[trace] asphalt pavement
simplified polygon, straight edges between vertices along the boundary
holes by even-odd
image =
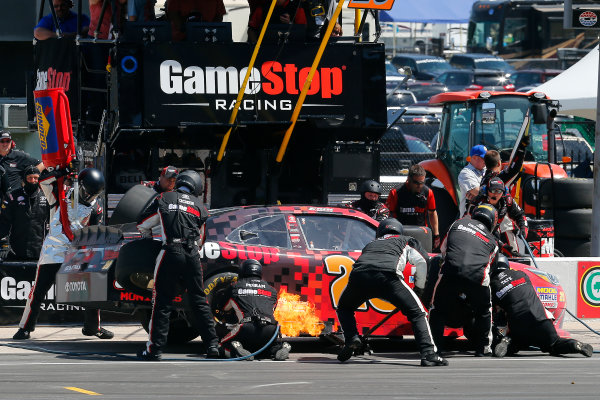
[[[381,340],[373,343],[374,354],[355,357],[343,365],[336,360],[336,347],[315,339],[290,339],[293,349],[288,361],[207,361],[198,353],[203,349],[199,339],[187,344],[167,347],[163,362],[143,362],[134,360],[132,356],[144,345],[146,334],[138,325],[121,324],[104,326],[115,332],[115,338],[107,341],[82,336],[80,326],[39,326],[28,341],[18,342],[10,339],[16,330],[16,326],[0,327],[0,399],[81,399],[97,395],[110,399],[150,399],[227,398],[235,396],[251,399],[352,399],[357,398],[418,399],[442,398],[447,399],[597,399],[600,391],[600,353],[588,358],[578,355],[554,358],[535,351],[521,351],[515,357],[498,358],[476,358],[458,342],[449,355],[450,367],[421,368],[415,342],[409,337],[402,341]],[[600,351],[600,336],[587,332],[579,323],[570,322],[563,325],[575,338],[591,343]],[[600,328],[600,322],[592,322],[592,329]],[[6,346],[24,346],[28,349]]]

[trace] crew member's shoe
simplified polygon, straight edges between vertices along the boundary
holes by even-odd
[[[490,357],[492,356],[492,352],[490,351],[476,351],[475,353],[475,357]]]
[[[586,357],[592,357],[593,353],[593,347],[589,344],[584,343],[579,341],[577,341],[576,346],[575,346],[578,352]]]
[[[511,338],[504,336],[498,343],[495,347],[493,351],[493,356],[496,357],[501,358],[507,355],[511,342]]]
[[[362,347],[362,342],[358,335],[356,335],[346,342],[344,346],[338,355],[337,358],[340,362],[344,362],[351,358],[354,352]]]
[[[30,333],[29,331],[22,328],[19,328],[17,332],[13,335],[13,340],[25,340],[30,339]]]
[[[138,358],[144,361],[160,361],[162,358],[162,352],[160,351],[151,352],[146,349],[145,349],[138,351],[137,356]]]
[[[100,339],[112,339],[114,336],[113,332],[107,330],[103,328],[100,328],[96,331],[92,331],[86,330],[85,326],[83,329],[82,327],[82,334],[86,336],[95,336]]]
[[[239,358],[246,357],[245,360],[249,360],[250,361],[254,360],[254,357],[248,357],[252,354],[247,350],[243,348],[242,344],[238,341],[232,341],[231,344],[231,356],[234,358]]]
[[[273,355],[273,359],[276,361],[283,361],[288,359],[289,358],[289,354],[291,350],[291,345],[287,342],[283,342],[277,349]]]
[[[425,354],[421,360],[421,366],[425,367],[440,366],[448,366],[449,362],[438,354],[439,353],[432,352],[430,353]]]
[[[206,358],[209,359],[218,359],[221,357],[221,353],[219,350],[219,346],[215,345],[210,345],[212,346],[208,346],[206,353]]]

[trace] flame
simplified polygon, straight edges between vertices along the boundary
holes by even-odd
[[[312,336],[318,336],[324,328],[324,325],[315,314],[315,306],[309,302],[301,301],[299,295],[287,293],[286,288],[281,288],[278,297],[277,306],[274,313],[275,318],[280,325],[281,334],[288,336],[297,337],[302,333],[306,333]]]

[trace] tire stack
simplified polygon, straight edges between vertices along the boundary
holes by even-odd
[[[591,236],[593,189],[593,179],[571,178],[555,179],[553,184],[551,179],[541,180],[539,192],[542,207],[546,209],[546,215],[551,215],[554,220],[555,236],[554,247],[567,257],[589,257],[591,253]]]

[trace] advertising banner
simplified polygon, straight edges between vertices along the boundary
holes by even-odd
[[[577,317],[582,318],[600,318],[600,262],[587,261],[587,262],[578,262],[578,284],[577,307]]]

